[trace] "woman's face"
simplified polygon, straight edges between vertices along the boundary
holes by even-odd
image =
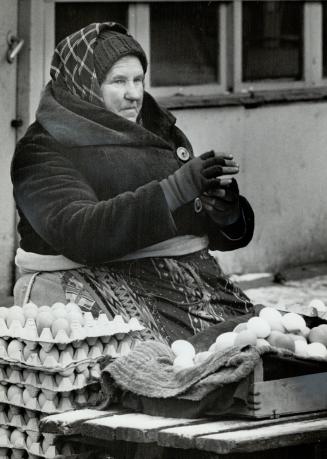
[[[144,72],[140,61],[136,56],[128,55],[120,59],[112,66],[100,88],[106,109],[135,123],[142,106],[144,91]]]

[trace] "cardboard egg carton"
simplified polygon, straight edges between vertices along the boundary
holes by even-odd
[[[63,328],[54,330],[50,326],[42,328],[32,316],[26,319],[13,318],[13,320],[6,318],[0,316],[0,337],[5,340],[18,339],[31,345],[34,346],[38,343],[48,351],[51,349],[54,344],[60,345],[64,346],[71,343],[76,343],[87,340],[91,341],[97,338],[101,338],[106,342],[111,336],[115,336],[119,339],[127,334],[132,334],[143,329],[137,318],[132,318],[126,323],[121,315],[116,315],[113,320],[109,320],[106,314],[100,314],[96,320],[89,311],[83,314],[83,324],[76,320],[71,321],[68,331]]]
[[[86,388],[64,393],[57,393],[56,391],[34,388],[30,386],[25,388],[14,385],[4,386],[6,385],[0,385],[0,399],[2,405],[8,405],[47,414],[53,414],[73,410],[76,408],[95,406],[99,400],[100,388],[99,384],[95,384],[91,391],[90,385]]]
[[[12,429],[8,427],[0,427],[0,448],[5,449],[11,449],[17,459],[24,456],[26,452],[37,457],[41,457],[49,459],[53,459],[59,455],[59,452],[57,448],[54,444],[54,440],[55,436],[51,434],[40,434],[39,432],[25,431],[16,428]]]
[[[58,447],[54,445],[55,435],[28,431],[25,432],[20,429],[0,426],[0,458],[20,459],[21,458],[26,457],[26,452],[30,459],[42,458],[51,459],[83,458],[90,454],[90,451],[85,451],[85,446],[82,453],[78,452],[78,445],[74,448],[68,444]]]
[[[121,355],[127,355],[138,340],[134,337],[130,335],[126,335],[119,341],[115,338],[111,338],[108,343],[103,344],[102,340],[96,339],[94,343],[90,345],[86,342],[76,348],[72,345],[68,345],[62,350],[54,346],[49,351],[45,351],[43,347],[37,346],[31,349],[28,344],[24,344],[17,340],[13,340],[9,342],[0,342],[0,365],[10,364],[15,365],[20,368],[28,368],[45,372],[66,374],[67,376],[76,371],[80,373],[93,366],[105,357],[110,357],[114,358]]]
[[[74,390],[81,389],[100,380],[101,371],[99,363],[94,365],[93,367],[88,367],[82,372],[73,372],[68,376],[64,376],[60,374],[48,373],[28,369],[16,368],[12,366],[8,366],[0,367],[0,381],[2,385],[14,384],[20,387],[31,387],[31,389],[36,388],[59,392],[69,392]]]
[[[8,405],[0,405],[0,426],[5,426],[14,427],[20,429],[24,431],[33,431],[37,432],[39,429],[39,424],[41,417],[39,413],[22,408],[14,406]]]

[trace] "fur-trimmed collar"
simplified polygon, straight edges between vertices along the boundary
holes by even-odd
[[[69,93],[60,86],[49,82],[44,91],[36,115],[37,121],[59,142],[67,146],[106,145],[151,145],[163,148],[170,148],[168,141],[171,130],[176,121],[175,117],[169,112],[158,105],[156,101],[149,94],[145,92],[141,114],[142,118],[142,124],[134,123],[103,108],[85,101]]]

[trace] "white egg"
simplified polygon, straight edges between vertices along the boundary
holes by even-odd
[[[19,403],[20,400],[22,395],[23,389],[17,386],[13,385],[12,385],[8,387],[7,395],[8,401]]]
[[[266,339],[260,338],[257,339],[256,347],[260,349],[263,348],[271,347],[270,346],[269,342]]]
[[[73,311],[69,311],[71,312],[68,312],[66,317],[67,319],[70,323],[77,322],[81,325],[83,326],[84,322],[84,318],[81,312]]]
[[[178,355],[174,360],[173,364],[174,368],[174,369],[178,370],[193,367],[194,365],[193,359],[189,356],[191,355]]]
[[[230,347],[234,346],[235,340],[238,335],[238,333],[234,332],[226,332],[219,335],[216,339],[215,346],[212,346],[212,349],[216,352],[225,350],[226,349]]]
[[[25,323],[25,317],[22,308],[18,306],[14,306],[10,308],[9,309],[6,320],[8,328],[10,326],[13,321],[14,320],[18,320],[21,324],[23,327]]]
[[[326,358],[327,356],[327,350],[325,346],[324,345],[320,343],[315,342],[307,345],[307,352],[310,357],[321,357]]]
[[[67,312],[73,312],[82,313],[81,309],[80,308],[76,303],[70,302],[66,305],[66,308]]]
[[[4,307],[0,307],[0,318],[4,318],[2,319],[6,320],[8,313],[8,312],[10,309],[11,308]]]
[[[249,319],[247,323],[247,327],[250,331],[254,332],[258,339],[259,338],[264,338],[268,337],[271,332],[271,328],[268,322],[264,319],[260,317],[253,317]]]
[[[299,332],[303,331],[306,327],[306,323],[302,316],[296,313],[295,313],[289,312],[291,313],[286,313],[282,318],[282,323],[288,332]]]
[[[266,307],[259,311],[259,317],[263,318],[264,319],[269,323],[270,320],[276,321],[280,321],[282,318],[282,316],[280,312],[276,309],[272,307]]]
[[[27,319],[36,319],[38,312],[38,308],[34,305],[35,306],[31,305],[30,306],[23,309],[24,315],[27,322]]]
[[[9,357],[14,358],[17,356],[15,355],[17,352],[21,352],[23,349],[23,343],[15,339],[13,339],[8,345],[7,352]]]
[[[54,346],[49,352],[45,352],[43,348],[40,349],[39,353],[39,357],[42,364],[44,363],[47,357],[53,357],[57,362],[59,359],[59,353],[58,349]]]
[[[55,302],[57,303],[53,303],[51,307],[52,311],[56,310],[57,309],[65,309],[66,311],[66,305],[64,303],[60,302]]]
[[[185,340],[177,340],[172,343],[171,348],[172,350],[176,356],[184,355],[188,355],[192,358],[193,358],[195,354],[195,350],[192,344]]]
[[[210,355],[211,357],[212,353],[208,351],[203,351],[205,352],[200,352],[196,354],[194,358],[194,362],[195,364],[199,364],[207,360]]]
[[[318,311],[321,312],[325,312],[327,309],[326,305],[325,304],[321,299],[316,298],[311,300],[308,306],[310,308],[314,308]]]
[[[307,349],[308,345],[306,341],[298,340],[297,340],[294,342],[295,346],[295,354],[300,357],[307,357],[308,355],[308,351]]]
[[[53,316],[51,312],[51,311],[50,307],[48,311],[44,309],[43,311],[39,311],[37,316],[36,319],[36,323],[38,331],[39,336],[40,335],[43,329],[46,328],[51,328],[51,326],[53,322]]]
[[[52,309],[52,313],[54,320],[59,318],[63,318],[67,319],[67,316],[68,314],[64,306],[64,308],[57,307],[56,309]]]

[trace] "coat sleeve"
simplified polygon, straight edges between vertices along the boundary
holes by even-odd
[[[229,251],[244,247],[251,241],[254,231],[254,213],[248,201],[242,196],[240,196],[240,203],[242,215],[238,222],[230,228],[227,227],[223,229],[219,228],[208,216],[207,222],[209,241],[209,249],[212,250]]]
[[[126,192],[106,201],[99,201],[94,191],[68,158],[59,151],[57,143],[43,133],[36,136],[27,135],[19,142],[12,163],[11,174],[17,206],[29,222],[37,234],[57,252],[79,263],[92,264],[106,262],[141,248],[175,236],[176,228],[159,183],[154,181],[131,192]]]

